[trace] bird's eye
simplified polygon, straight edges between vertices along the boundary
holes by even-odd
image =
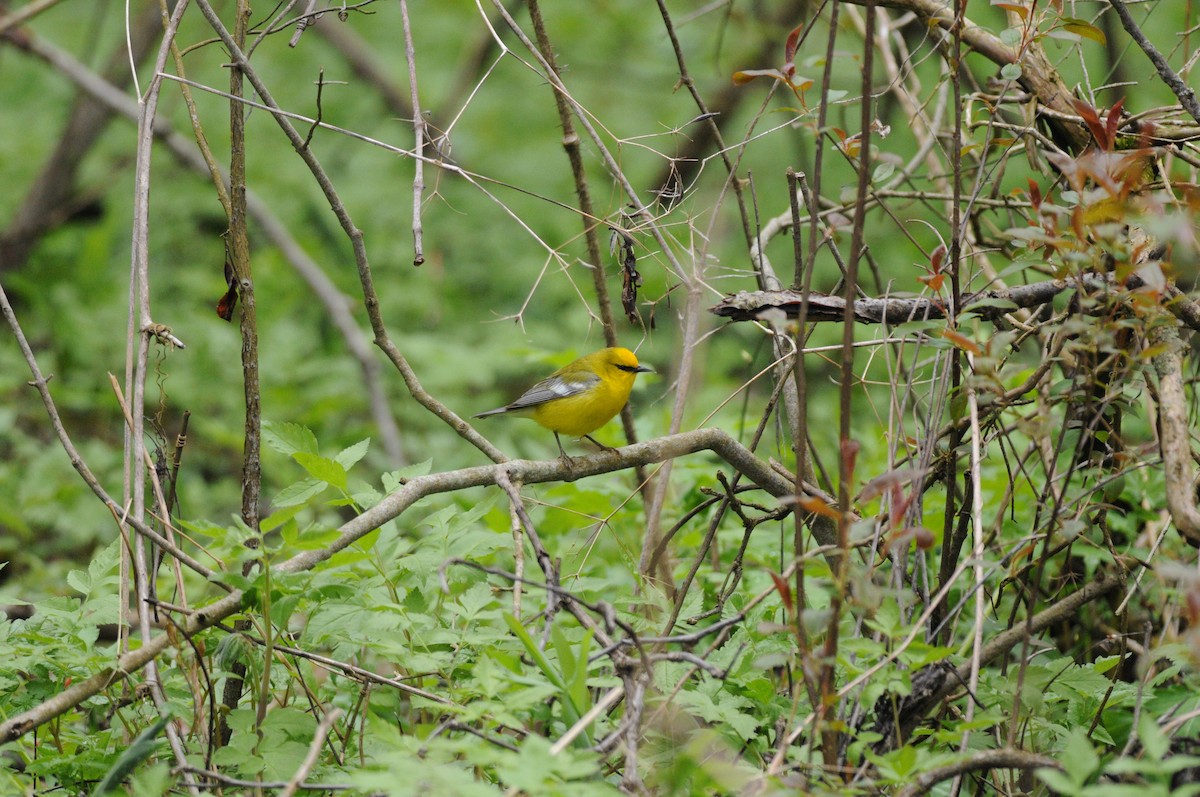
[[[638,370],[636,366],[633,366],[621,364],[617,364],[616,367],[621,370],[628,372],[635,372]]]

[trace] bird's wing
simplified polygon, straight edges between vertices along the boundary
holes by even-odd
[[[553,375],[534,385],[515,401],[505,407],[506,411],[517,411],[534,407],[555,400],[577,395],[591,389],[600,381],[600,377],[592,372],[566,375]]]

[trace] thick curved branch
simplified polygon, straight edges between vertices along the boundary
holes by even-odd
[[[794,499],[795,486],[720,428],[704,428],[566,461],[558,459],[546,461],[519,460],[434,474],[412,479],[371,508],[340,527],[338,538],[325,548],[301,552],[273,568],[277,574],[289,574],[310,570],[394,518],[427,496],[494,484],[502,477],[524,484],[569,481],[657,463],[706,450],[711,451],[740,473],[776,498]],[[68,711],[132,673],[146,666],[174,643],[165,633],[147,640],[143,646],[118,658],[116,664],[78,682],[46,701],[0,724],[0,745],[13,740]],[[180,627],[185,635],[193,635],[241,611],[245,592],[237,590],[187,617]],[[836,543],[835,531],[818,516],[809,518],[814,536],[823,547]]]
[[[895,793],[896,797],[917,797],[926,793],[939,783],[966,773],[974,771],[998,769],[1015,769],[1030,770],[1044,768],[1063,769],[1062,764],[1052,758],[1021,750],[1003,748],[991,750],[974,751],[968,757],[954,763],[923,772],[914,781]]]

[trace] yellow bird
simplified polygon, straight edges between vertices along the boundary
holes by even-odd
[[[591,437],[590,433],[600,428],[615,416],[627,403],[637,374],[654,370],[641,365],[633,352],[624,348],[614,347],[601,350],[573,361],[530,388],[513,403],[472,416],[478,418],[508,413],[530,418],[554,433],[562,457],[568,459],[559,439],[559,433],[586,438],[602,448],[608,448]]]

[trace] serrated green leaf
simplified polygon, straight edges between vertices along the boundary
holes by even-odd
[[[262,427],[262,435],[263,443],[271,449],[292,457],[295,453],[307,453],[316,454],[319,450],[315,435],[306,427],[292,423],[279,423],[264,421]]]
[[[66,579],[69,586],[81,594],[86,596],[90,593],[92,584],[91,580],[88,574],[80,570],[70,570],[67,574]]]
[[[298,452],[292,456],[312,477],[341,490],[345,490],[347,483],[347,473],[345,468],[339,463],[329,458],[314,454],[302,452]]]
[[[1057,794],[1067,796],[1080,794],[1082,790],[1064,773],[1051,768],[1042,768],[1035,771],[1035,775],[1053,791]]]
[[[338,463],[346,470],[350,469],[365,456],[369,449],[370,443],[370,439],[368,438],[344,449],[336,455],[335,460]]]
[[[408,480],[426,475],[432,471],[432,458],[383,474],[382,483],[385,491],[392,492]]]
[[[260,524],[261,529],[264,533],[272,531],[281,526],[296,516],[301,510],[300,502],[293,502],[281,503],[277,500],[273,504],[280,508],[262,520]],[[283,495],[286,490],[279,495]]]
[[[1147,713],[1143,713],[1139,719],[1138,730],[1138,737],[1142,744],[1143,750],[1150,759],[1160,761],[1166,756],[1170,749],[1170,740],[1163,732],[1157,722],[1155,717]]]
[[[273,500],[273,505],[279,508],[284,508],[303,504],[313,497],[324,491],[328,486],[325,482],[315,479],[304,479],[286,487],[277,494]]]

